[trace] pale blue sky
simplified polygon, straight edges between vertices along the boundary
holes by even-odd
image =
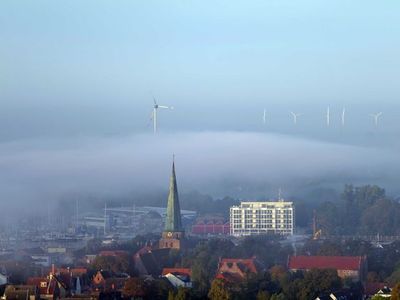
[[[164,129],[209,129],[255,130],[262,110],[265,106],[278,119],[288,120],[287,110],[323,112],[328,104],[338,111],[345,105],[363,117],[356,124],[369,121],[365,115],[371,111],[386,110],[386,120],[395,121],[398,116],[400,89],[400,1],[289,1],[285,0],[263,1],[110,1],[90,0],[78,1],[2,0],[0,4],[0,135],[8,137],[47,135],[123,133],[134,131],[146,131],[153,93],[162,103],[174,105],[177,110],[160,118]]]

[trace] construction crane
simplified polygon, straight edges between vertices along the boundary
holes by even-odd
[[[316,210],[314,210],[313,213],[313,235],[312,239],[315,240],[319,240],[321,237],[322,233],[322,229],[317,229],[317,223]]]

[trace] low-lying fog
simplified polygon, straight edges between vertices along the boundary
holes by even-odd
[[[130,136],[101,138],[47,139],[24,140],[0,143],[0,184],[2,211],[13,210],[21,208],[32,210],[39,209],[44,205],[57,202],[61,198],[71,193],[80,193],[88,195],[104,197],[125,197],[134,193],[144,194],[158,190],[167,190],[173,154],[175,154],[178,181],[180,192],[195,190],[217,197],[230,196],[244,198],[276,197],[278,188],[282,188],[286,197],[294,196],[302,190],[323,187],[332,187],[340,189],[347,183],[360,184],[364,183],[379,184],[386,188],[391,196],[396,196],[400,191],[397,181],[400,170],[400,162],[397,154],[388,150],[335,144],[281,135],[245,132],[187,132],[171,134],[162,134],[155,136],[148,134],[137,134]]]

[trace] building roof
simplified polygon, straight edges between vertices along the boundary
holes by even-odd
[[[128,252],[123,250],[111,250],[107,251],[101,251],[99,254],[99,256],[104,257],[119,257],[123,256],[128,255]]]
[[[27,285],[32,285],[36,286],[39,290],[40,294],[47,294],[48,292],[48,279],[45,277],[31,277],[27,279]]]
[[[256,273],[258,272],[257,269],[255,262],[255,258],[245,259],[235,259],[229,258],[231,259],[225,258],[224,258],[220,260],[219,264],[219,268],[220,268],[224,265],[230,266],[232,263],[232,265],[236,264],[242,272],[247,272]]]
[[[365,288],[365,294],[368,296],[374,295],[380,291],[380,290],[386,288],[384,287],[390,286],[386,283],[382,282],[367,282]]]
[[[72,276],[79,276],[87,273],[87,268],[82,267],[78,267],[76,268],[57,268],[56,274],[57,273],[65,273],[72,274]]]
[[[288,269],[296,270],[323,269],[348,270],[353,270],[355,271],[360,270],[363,260],[363,256],[290,256],[288,263]]]
[[[175,169],[175,165],[173,161],[172,170],[172,174],[170,178],[169,194],[168,199],[167,209],[167,213],[164,231],[169,232],[179,232],[183,231],[182,225],[180,208],[178,192],[176,178]]]
[[[162,275],[164,276],[170,273],[173,274],[185,275],[191,277],[192,274],[191,269],[187,268],[164,268],[162,271]]]

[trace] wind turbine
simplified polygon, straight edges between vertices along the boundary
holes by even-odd
[[[293,117],[294,124],[296,125],[297,123],[297,118],[303,114],[301,113],[294,113],[292,110],[290,113]]]
[[[346,110],[344,106],[343,108],[341,118],[341,122],[343,127],[345,124],[345,118]]]
[[[155,135],[157,132],[157,115],[158,109],[175,109],[172,106],[170,107],[162,105],[158,105],[158,104],[155,98],[153,97],[154,104],[153,109],[152,115],[151,117],[153,121],[153,125],[154,133]]]
[[[384,112],[380,112],[375,114],[370,114],[370,115],[374,120],[375,126],[378,126],[380,116],[381,117],[383,113]]]
[[[327,126],[329,127],[330,125],[330,108],[328,105],[326,117]]]
[[[266,109],[264,109],[263,116],[263,124],[266,124]]]

